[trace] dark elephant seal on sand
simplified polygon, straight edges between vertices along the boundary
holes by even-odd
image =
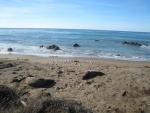
[[[20,97],[16,94],[17,93],[8,87],[3,85],[0,85],[0,112],[3,108],[3,110],[13,107],[17,107],[25,105],[26,104],[22,101],[21,101]]]

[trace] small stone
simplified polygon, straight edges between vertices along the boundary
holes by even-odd
[[[20,82],[26,78],[27,77],[23,77],[19,76],[21,77],[13,77],[15,78],[11,81],[14,82]]]
[[[56,90],[60,90],[61,88],[60,87],[56,87]]]
[[[87,81],[86,84],[91,85],[93,82],[94,81]]]
[[[79,63],[79,61],[78,60],[74,60],[75,63]]]
[[[122,94],[123,97],[127,95],[128,92],[126,91],[125,90]]]
[[[62,74],[64,72],[62,71],[58,71],[57,75],[58,74]]]
[[[17,74],[17,72],[12,72],[12,74]]]
[[[72,73],[76,71],[74,70],[68,70],[68,72],[72,72]]]
[[[42,92],[42,95],[40,96],[45,97],[51,97],[52,96],[51,93],[47,92]]]

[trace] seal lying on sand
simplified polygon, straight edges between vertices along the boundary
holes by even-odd
[[[93,112],[85,108],[79,103],[78,103],[75,101],[64,100],[56,99],[52,99],[46,96],[47,97],[43,97],[36,99],[31,99],[29,103],[28,101],[28,105],[25,105],[25,104],[15,92],[11,89],[6,86],[2,85],[0,85],[0,113],[91,113]]]
[[[38,100],[36,99],[38,101],[33,101],[33,104],[32,102],[28,105],[23,113],[91,113],[93,112],[85,108],[80,104],[74,101],[65,100],[53,99],[45,98],[43,98]]]
[[[3,85],[0,85],[0,111],[3,110],[13,107],[18,107],[23,105],[24,107],[25,104],[14,91],[8,87]]]

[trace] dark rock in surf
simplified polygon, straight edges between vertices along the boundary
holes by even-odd
[[[89,70],[89,72],[88,70],[84,76],[83,76],[82,80],[87,80],[97,77],[97,76],[101,76],[105,75],[105,73],[95,70]]]
[[[125,45],[138,46],[138,47],[142,46],[142,44],[138,42],[129,41],[125,41],[121,43]]]
[[[29,85],[36,88],[48,88],[52,87],[57,83],[53,80],[49,79],[35,79],[37,80],[33,80]]]
[[[58,46],[53,49],[54,50],[57,51],[55,50],[60,50],[60,48]]]
[[[100,40],[95,40],[95,42],[98,42]]]
[[[115,55],[118,56],[122,56],[119,54]]]
[[[75,47],[80,47],[80,45],[76,43],[72,46]]]
[[[46,47],[48,49],[53,49],[54,51],[59,50],[61,50],[59,46],[55,45],[51,45]]]
[[[45,46],[41,45],[38,47],[42,48]]]
[[[13,49],[12,48],[8,48],[7,51],[9,52],[13,52]]]

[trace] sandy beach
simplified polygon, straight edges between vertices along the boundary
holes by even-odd
[[[54,98],[64,99],[69,100],[74,100],[82,103],[86,107],[94,111],[94,113],[150,113],[150,62],[138,61],[140,62],[134,61],[108,60],[102,59],[78,58],[65,58],[53,57],[45,58],[33,56],[6,55],[0,55],[0,84],[5,85],[15,90],[21,97],[24,101],[28,101],[31,98],[36,98],[42,95],[47,94]],[[34,80],[39,78],[55,80],[56,84],[50,88],[34,88],[28,85]],[[98,70],[104,73],[105,75],[92,78],[88,80],[84,80],[82,79],[85,74],[89,70]]]

